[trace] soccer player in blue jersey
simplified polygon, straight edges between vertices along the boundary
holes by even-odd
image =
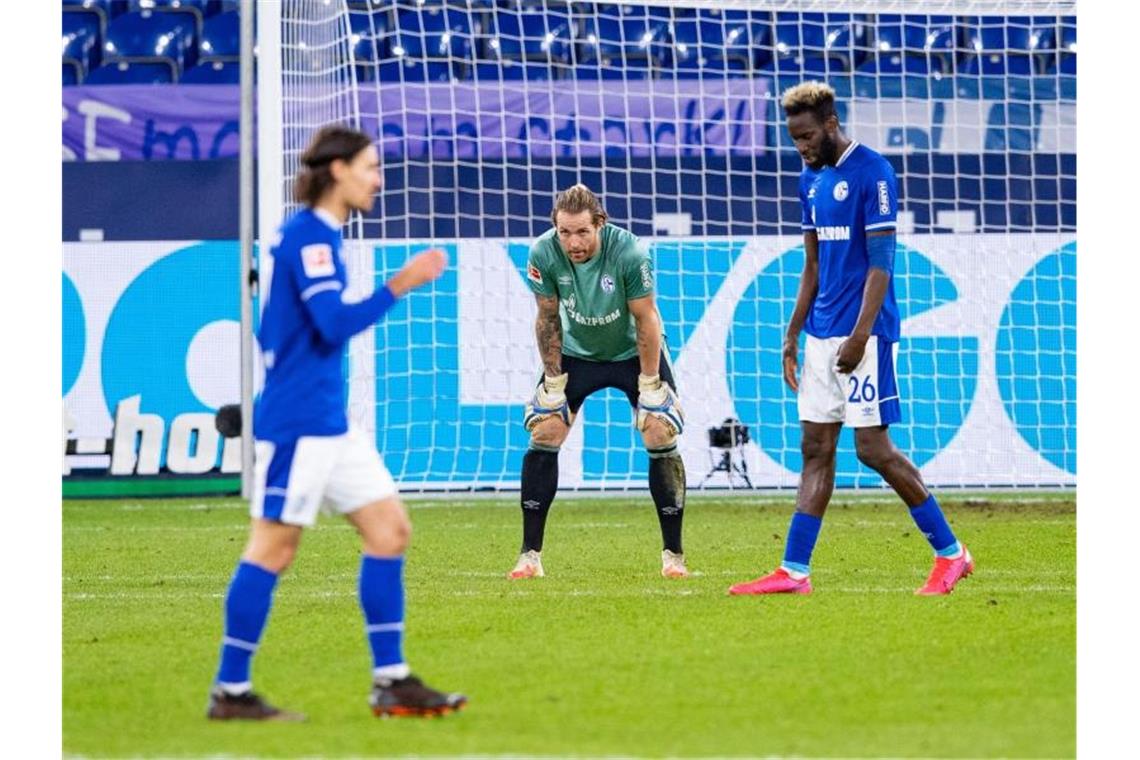
[[[302,156],[294,197],[306,207],[286,220],[271,251],[273,270],[258,336],[266,369],[264,388],[254,409],[255,464],[250,536],[226,594],[220,665],[209,701],[209,719],[300,720],[304,716],[272,706],[251,690],[250,667],[269,613],[277,579],[292,563],[304,528],[313,525],[322,507],[345,516],[363,539],[358,589],[373,666],[373,687],[369,701],[376,715],[442,714],[463,707],[466,697],[432,690],[412,674],[402,652],[404,609],[403,564],[412,527],[395,485],[371,441],[347,424],[342,359],[348,339],[378,321],[406,292],[438,278],[448,262],[445,252],[435,249],[415,254],[397,274],[368,297],[352,304],[343,300],[347,274],[341,254],[341,230],[352,210],[369,211],[381,183],[378,152],[367,134],[334,124],[318,131]]]
[[[837,440],[844,422],[854,428],[858,460],[879,473],[904,502],[934,551],[934,566],[925,584],[916,593],[924,595],[948,594],[975,567],[969,551],[956,538],[914,464],[892,444],[887,428],[902,419],[895,373],[895,354],[900,335],[900,319],[892,279],[896,245],[897,183],[893,168],[880,154],[843,135],[836,112],[834,91],[824,83],[805,82],[786,90],[782,102],[790,133],[805,164],[799,184],[806,262],[783,348],[784,381],[797,393],[802,432],[803,469],[782,565],[771,574],[730,587],[730,594],[811,593],[810,560],[834,486]],[[801,329],[807,330],[802,377],[797,381],[798,340]]]

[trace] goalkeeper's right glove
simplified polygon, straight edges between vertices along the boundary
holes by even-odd
[[[570,423],[570,412],[565,392],[568,379],[567,372],[556,376],[544,376],[543,381],[539,383],[533,396],[526,406],[524,421],[524,426],[527,431],[531,430],[544,419],[554,416],[559,416],[568,427]]]

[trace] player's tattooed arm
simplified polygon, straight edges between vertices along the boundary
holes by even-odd
[[[662,326],[653,295],[649,294],[640,298],[627,301],[628,307],[635,320],[638,352],[642,374],[653,376],[658,374],[662,339]]]
[[[554,377],[561,374],[562,336],[561,320],[559,310],[559,300],[557,296],[545,296],[536,294],[538,313],[536,321],[536,335],[539,352],[543,362],[545,376]]]

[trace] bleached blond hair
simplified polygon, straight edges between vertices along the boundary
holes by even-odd
[[[806,81],[788,88],[782,95],[782,106],[787,117],[794,116],[807,111],[813,112],[821,124],[829,117],[837,114],[835,107],[835,90],[824,82],[816,81]]]
[[[552,222],[557,226],[557,216],[559,212],[565,212],[569,214],[576,214],[586,211],[591,212],[592,222],[595,227],[600,226],[606,222],[608,217],[599,199],[585,184],[578,183],[557,194],[551,216]]]

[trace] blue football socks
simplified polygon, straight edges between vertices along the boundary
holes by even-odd
[[[934,550],[936,555],[942,557],[955,557],[961,552],[961,547],[945,518],[933,494],[930,494],[923,503],[909,509],[912,518],[929,542]]]
[[[404,625],[404,589],[402,575],[405,557],[385,558],[364,555],[362,559],[359,580],[359,598],[365,621],[366,632],[373,658],[373,677],[397,679],[405,677],[411,672],[404,660],[402,649]]]
[[[790,573],[800,576],[806,576],[810,574],[810,561],[822,524],[822,518],[798,511],[793,514],[788,533],[784,558],[781,567]]]
[[[249,690],[251,684],[250,671],[252,657],[256,650],[270,610],[273,593],[278,575],[249,562],[241,561],[233,576],[226,596],[224,616],[224,634],[219,669],[216,680],[219,686],[229,693],[236,694]]]

